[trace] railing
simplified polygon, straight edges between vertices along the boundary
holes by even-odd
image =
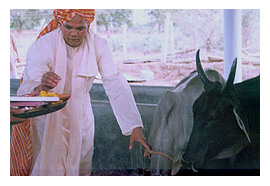
[[[94,144],[93,167],[93,172],[119,170],[137,170],[144,167],[147,160],[143,159],[144,148],[140,146],[137,142],[131,151],[128,150],[129,142],[129,137],[123,136],[118,125],[107,97],[102,84],[94,83],[90,92],[91,102],[95,119],[95,133]],[[156,107],[163,93],[168,89],[172,89],[172,87],[154,86],[131,85],[131,88],[140,113],[144,124],[143,134],[147,138],[150,131],[150,127]],[[18,79],[10,79],[10,95],[16,95],[20,82]]]

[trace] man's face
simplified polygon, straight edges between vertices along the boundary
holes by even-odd
[[[74,18],[62,25],[62,31],[64,39],[67,44],[72,47],[76,47],[80,45],[85,37],[85,36],[87,32],[87,25],[83,18],[77,15]]]

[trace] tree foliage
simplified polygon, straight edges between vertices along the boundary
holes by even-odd
[[[53,16],[52,11],[54,10],[46,9],[11,9],[10,12],[10,28],[20,31],[23,30],[27,30],[32,29],[39,26],[42,26],[41,23],[44,22],[44,24],[48,23],[50,19],[52,19]]]
[[[166,13],[170,13],[171,17],[174,27],[174,35],[179,37],[180,41],[178,42],[183,42],[195,48],[205,48],[209,53],[213,50],[223,50],[223,10],[221,9],[171,9],[167,10],[163,9],[148,9],[150,10],[145,10],[150,17],[151,17],[149,25],[153,28],[157,26],[158,33],[162,33],[164,26]],[[250,9],[248,10],[242,10],[242,36],[243,48],[246,48],[248,46],[257,46],[254,48],[259,48],[259,44],[260,20],[260,11],[255,9]]]
[[[106,30],[106,31],[110,29],[110,27],[118,28],[122,26],[123,24],[127,24],[128,26],[132,26],[132,10],[128,9],[105,9],[103,10],[98,10],[96,11],[97,15],[97,25],[100,26],[104,26]]]
[[[260,11],[258,10],[243,10],[242,13],[242,44],[244,48],[247,48],[247,50],[252,50],[250,51],[254,50],[250,47],[248,46],[252,46],[255,48],[259,48],[260,46],[260,37],[258,37],[260,34]]]
[[[121,28],[125,23],[129,26],[131,31],[135,31],[137,33],[146,33],[150,36],[154,31],[161,35],[164,31],[164,26],[167,12],[171,15],[171,20],[174,26],[175,43],[179,46],[180,49],[187,48],[204,48],[210,52],[213,50],[223,50],[223,9],[145,9],[145,15],[150,18],[146,25],[140,25],[132,29],[133,10],[129,9],[96,9],[96,19],[99,30],[105,29],[106,31]],[[36,28],[40,29],[43,27],[53,18],[52,9],[10,9],[10,29],[25,30]],[[260,10],[253,9],[249,10],[242,10],[242,36],[243,48],[252,48],[259,50],[260,46]],[[254,52],[258,52],[255,49],[249,49]]]
[[[161,33],[161,29],[162,27],[165,23],[166,13],[170,13],[172,16],[173,18],[174,16],[179,10],[175,9],[148,9],[150,10],[146,10],[148,14],[149,15],[151,20],[150,25],[153,27],[157,25],[158,29],[158,32]]]

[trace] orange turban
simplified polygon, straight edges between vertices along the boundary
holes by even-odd
[[[89,30],[90,24],[94,19],[95,15],[95,10],[93,9],[57,9],[53,11],[54,19],[50,21],[50,23],[42,30],[37,38],[39,38],[44,35],[54,30],[60,26],[58,25],[61,25],[69,21],[77,15],[81,16],[87,23]]]

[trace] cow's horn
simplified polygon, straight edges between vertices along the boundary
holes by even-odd
[[[209,84],[210,84],[210,81],[207,77],[202,67],[199,55],[200,50],[198,50],[196,56],[196,65],[198,74],[203,83],[205,87]]]
[[[235,60],[233,62],[229,76],[225,86],[223,90],[225,91],[226,90],[230,88],[233,84],[235,78],[237,63],[237,58],[235,58]]]

